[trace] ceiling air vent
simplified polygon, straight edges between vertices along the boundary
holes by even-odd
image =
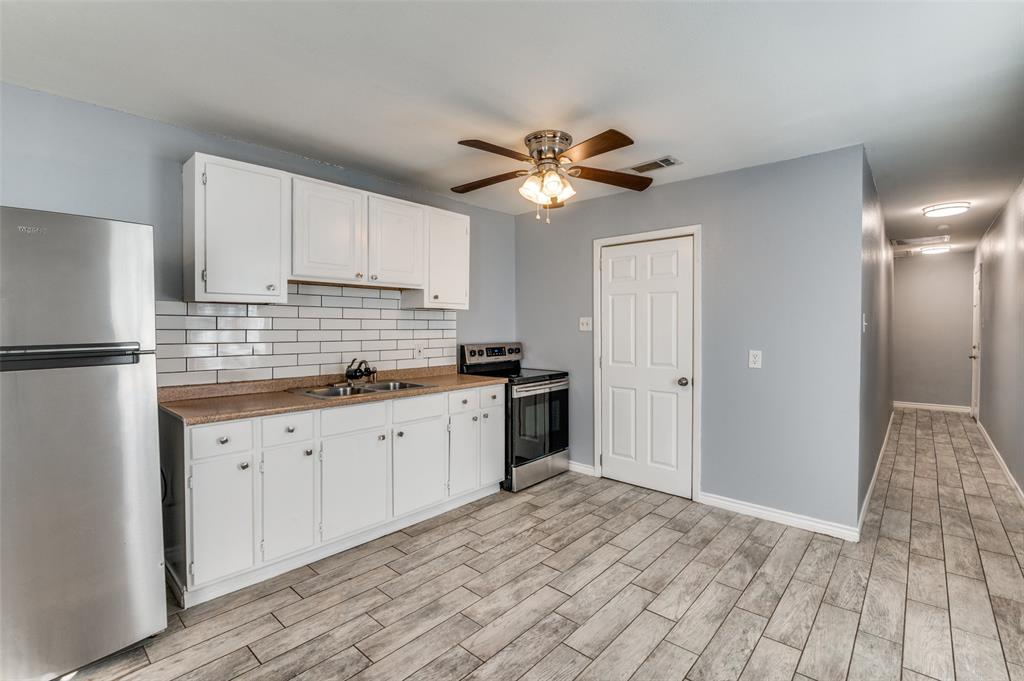
[[[655,170],[676,165],[680,163],[677,159],[671,156],[665,156],[660,158],[638,164],[629,168],[631,171],[638,173],[648,173]]]
[[[890,243],[894,246],[923,246],[937,244],[948,243],[951,238],[949,234],[945,235],[904,239],[893,239]]]

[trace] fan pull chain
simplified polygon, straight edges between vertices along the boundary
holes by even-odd
[[[544,221],[548,224],[551,224],[550,215],[550,209],[548,206],[545,210],[546,216],[546,220]]]
[[[536,204],[536,212],[535,219],[539,221],[541,219],[540,206],[541,208],[540,203]]]

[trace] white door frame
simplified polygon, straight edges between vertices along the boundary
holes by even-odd
[[[981,323],[982,283],[982,263],[977,263],[973,271],[972,290],[972,350],[971,369],[972,373],[970,410],[972,418],[979,420],[980,404],[980,374],[981,336],[982,332]]]
[[[702,267],[701,224],[691,225],[596,239],[593,243],[593,323],[594,439],[594,474],[602,477],[602,426],[601,393],[602,386],[601,357],[601,340],[603,335],[601,309],[602,276],[601,271],[601,255],[604,247],[689,236],[693,236],[693,270],[694,278],[693,297],[693,375],[691,379],[693,394],[692,437],[692,471],[691,500],[700,501],[701,425],[702,385],[701,344],[702,295],[701,291]]]

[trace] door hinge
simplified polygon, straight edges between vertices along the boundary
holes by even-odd
[[[208,270],[204,269],[201,272],[201,278],[203,282],[207,282],[207,271]]]
[[[201,174],[201,181],[204,186],[207,185],[207,175],[205,171]]]

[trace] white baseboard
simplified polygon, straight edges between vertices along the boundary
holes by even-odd
[[[1003,471],[1012,486],[1016,491],[1020,500],[1024,503],[1024,492],[1018,482],[1008,468],[1005,461],[981,422],[977,421],[977,425],[980,431]]]
[[[569,471],[576,472],[585,475],[592,476],[596,476],[598,475],[594,466],[584,464],[569,460]]]
[[[777,509],[704,492],[701,492],[697,501],[709,505],[714,506],[783,524],[831,536],[853,542],[859,541],[860,532],[858,527],[843,525]]]
[[[888,440],[890,436],[895,413],[894,408],[891,412],[886,431],[877,459],[871,482],[861,506],[859,513],[858,528],[858,533],[862,532],[867,512],[879,472],[880,467]]]
[[[896,408],[915,409],[935,411],[944,411],[960,413],[970,413],[971,409],[969,405],[953,405],[894,401],[892,406]]]

